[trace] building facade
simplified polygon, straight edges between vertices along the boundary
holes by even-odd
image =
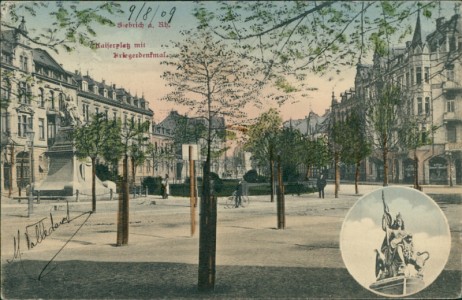
[[[428,145],[419,146],[413,151],[399,145],[391,149],[388,164],[390,168],[389,181],[411,183],[414,178],[414,163],[418,163],[418,176],[420,184],[462,184],[462,21],[459,13],[447,20],[441,17],[436,20],[436,28],[424,39],[421,31],[420,16],[417,17],[413,38],[404,47],[391,49],[389,55],[384,57],[375,56],[372,65],[358,64],[355,80],[355,88],[341,94],[340,101],[333,101],[331,117],[340,121],[353,112],[367,117],[367,108],[377,97],[375,84],[382,78],[400,87],[402,100],[398,110],[400,118],[396,127],[412,118],[418,133],[422,134],[422,139],[429,140]],[[383,160],[379,151],[375,151],[364,163],[362,169],[366,180],[383,180]]]
[[[79,72],[68,72],[45,50],[32,47],[30,41],[26,38],[27,30],[23,20],[18,29],[1,32],[1,125],[1,187],[3,195],[20,195],[31,181],[38,183],[47,177],[49,165],[48,152],[55,142],[56,137],[61,128],[68,126],[70,121],[82,123],[89,122],[93,114],[104,113],[107,119],[121,119],[124,125],[128,122],[151,122],[154,114],[144,97],[133,96],[125,89],[94,80],[89,74],[83,75]],[[137,179],[146,176],[147,171],[144,166],[138,166]]]

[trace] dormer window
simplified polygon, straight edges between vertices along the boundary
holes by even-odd
[[[106,99],[108,96],[108,91],[109,90],[105,89],[103,91],[103,95]]]
[[[136,99],[134,99],[134,106],[138,107],[138,100]]]
[[[88,83],[86,81],[82,81],[82,91],[88,91]]]
[[[98,91],[98,86],[96,85],[94,85],[93,90],[94,93],[96,94],[100,93]]]

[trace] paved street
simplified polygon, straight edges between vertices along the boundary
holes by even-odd
[[[35,214],[27,219],[27,203],[18,204],[10,200],[2,201],[2,272],[2,298],[9,299],[49,298],[86,299],[115,298],[119,299],[184,298],[378,298],[375,294],[363,288],[350,276],[343,263],[339,247],[339,235],[345,215],[358,198],[352,185],[342,185],[338,199],[333,197],[333,186],[329,183],[325,199],[319,199],[316,194],[286,195],[286,230],[277,230],[276,203],[269,202],[269,197],[252,195],[250,207],[229,210],[223,206],[225,198],[220,198],[218,208],[216,288],[213,294],[201,294],[197,293],[198,227],[195,236],[190,236],[190,215],[189,199],[172,197],[166,201],[157,196],[141,197],[130,201],[130,238],[128,246],[115,247],[118,201],[98,201],[96,214],[86,214],[91,208],[91,202],[69,203],[69,216],[64,203],[51,203],[44,201],[35,207]],[[443,272],[435,282],[413,297],[420,298],[457,298],[461,291],[461,222],[462,208],[460,200],[462,188],[424,187],[424,191],[435,198],[448,219],[452,236],[452,246],[449,259]],[[38,242],[35,238],[34,227],[25,228],[42,220],[45,228],[50,227],[52,217],[55,229]],[[362,185],[359,193],[364,194],[381,186]],[[29,232],[35,245],[28,250],[24,232]]]

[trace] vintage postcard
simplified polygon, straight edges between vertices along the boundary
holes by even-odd
[[[460,236],[462,208],[462,31],[461,6],[459,1],[1,1],[1,121],[0,126],[1,299],[292,299],[461,298],[462,244]]]

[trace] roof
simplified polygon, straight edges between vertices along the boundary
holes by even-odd
[[[37,48],[33,50],[33,56],[34,62],[47,67],[48,68],[56,70],[64,73],[68,73],[67,71],[63,69],[59,63],[49,55],[47,51]]]

